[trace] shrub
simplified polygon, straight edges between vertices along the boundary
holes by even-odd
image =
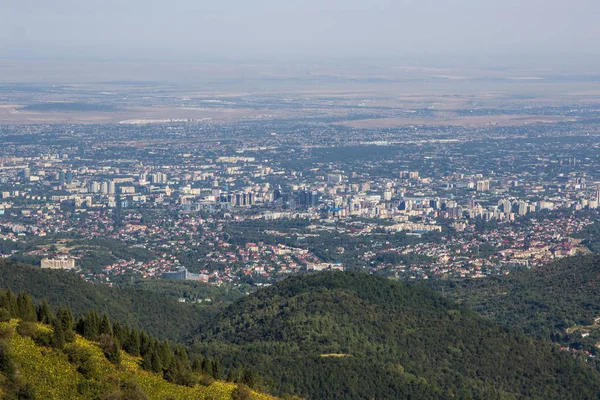
[[[37,329],[33,335],[32,338],[35,342],[38,345],[42,346],[49,347],[52,345],[52,341],[53,337],[51,332],[46,330]]]
[[[10,354],[8,344],[4,342],[0,342],[0,372],[7,377],[10,378],[14,377],[16,369],[13,358]]]
[[[250,390],[246,385],[240,384],[233,390],[232,395],[232,400],[251,400],[252,398],[252,394]]]
[[[35,400],[36,398],[36,394],[35,389],[32,384],[26,383],[24,385],[20,387],[17,394],[17,398],[20,400]]]
[[[37,328],[35,324],[31,322],[21,321],[19,321],[19,322],[16,329],[18,334],[24,337],[32,337],[36,334]]]
[[[77,365],[82,364],[91,358],[92,354],[91,349],[74,344],[68,344],[63,350],[68,357],[70,363]]]
[[[10,312],[5,308],[0,308],[0,322],[8,322],[11,318]]]
[[[199,380],[199,383],[204,386],[210,386],[213,382],[214,384],[215,380],[212,376],[206,375],[202,375]]]
[[[0,326],[0,339],[4,339],[9,340],[12,336],[14,331],[13,330],[9,325],[3,325],[5,326]]]
[[[83,375],[86,379],[89,379],[96,378],[96,374],[97,370],[95,360],[94,362],[93,358],[90,358],[85,361],[81,363],[77,369],[77,371]]]

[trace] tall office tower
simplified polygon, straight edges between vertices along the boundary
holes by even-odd
[[[600,188],[598,188],[596,192],[596,200],[600,205]]]
[[[29,167],[27,167],[22,170],[22,175],[24,179],[29,179],[31,175],[31,172]]]
[[[71,185],[73,180],[73,174],[70,170],[65,173],[65,182],[67,185]]]
[[[108,193],[111,194],[115,194],[116,192],[116,188],[114,180],[109,182]]]
[[[101,193],[104,194],[108,194],[109,190],[109,187],[108,182],[104,181],[101,185]]]
[[[60,171],[58,177],[59,185],[61,186],[65,184],[66,176],[65,171]]]

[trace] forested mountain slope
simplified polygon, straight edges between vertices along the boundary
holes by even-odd
[[[600,255],[595,254],[561,259],[536,270],[523,271],[506,276],[456,281],[433,281],[428,283],[436,290],[441,291],[450,299],[457,301],[473,309],[485,317],[533,336],[552,340],[577,347],[580,345],[595,353],[596,343],[600,341],[600,330],[595,321],[600,315]],[[585,338],[575,332],[590,333]]]
[[[88,283],[71,272],[44,270],[29,265],[0,260],[0,288],[10,289],[14,292],[26,292],[37,302],[47,299],[51,306],[69,306],[76,316],[84,314],[91,310],[106,313],[114,320],[137,328],[141,328],[155,336],[175,340],[187,335],[204,322],[209,308],[178,303],[175,299],[153,292],[128,286],[116,287]]]
[[[237,302],[226,309],[209,325],[199,330],[195,341],[196,349],[220,357],[225,365],[251,365],[261,375],[270,379],[277,393],[291,392],[313,399],[338,398],[356,399],[369,398],[513,398],[596,398],[600,392],[600,376],[583,362],[545,342],[540,342],[502,327],[422,286],[404,284],[359,273],[335,273],[331,272],[292,277]]]

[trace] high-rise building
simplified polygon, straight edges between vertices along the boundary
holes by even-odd
[[[489,180],[485,180],[481,181],[478,181],[477,184],[477,191],[480,192],[484,192],[489,191],[490,187],[490,183]]]
[[[512,209],[512,204],[510,200],[506,199],[503,199],[498,202],[498,206],[501,208],[504,213],[510,213]]]
[[[73,180],[73,176],[72,171],[71,172],[70,170],[65,173],[65,182],[67,185],[71,185]]]
[[[520,201],[519,204],[518,212],[520,216],[522,216],[526,215],[529,210],[529,206],[527,202],[523,201]]]

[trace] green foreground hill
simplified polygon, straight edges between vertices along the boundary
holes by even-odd
[[[76,316],[85,314],[91,310],[108,314],[112,320],[134,327],[140,328],[157,337],[178,340],[187,335],[203,323],[211,308],[178,303],[176,299],[155,292],[130,286],[116,287],[89,283],[70,272],[45,270],[28,265],[0,259],[0,288],[9,289],[16,293],[23,292],[29,294],[38,303],[45,299],[54,307],[67,306],[71,308]]]
[[[77,335],[72,343],[67,343],[63,350],[39,344],[39,338],[52,337],[53,331],[50,326],[38,323],[24,323],[16,319],[0,323],[0,397],[6,399],[36,399],[59,400],[70,399],[153,400],[176,399],[187,400],[208,399],[213,400],[239,398],[241,392],[248,399],[272,399],[272,397],[238,389],[236,384],[211,380],[204,385],[198,384],[192,387],[178,385],[168,382],[160,375],[144,370],[140,367],[141,359],[122,352],[118,367],[109,361],[98,344]]]
[[[600,393],[600,376],[583,361],[559,350],[558,346],[536,340],[502,327],[422,286],[404,284],[359,273],[321,273],[289,278],[231,305],[208,326],[198,332],[195,342],[196,350],[221,357],[224,364],[252,366],[260,375],[269,379],[276,393],[295,393],[311,399],[424,398],[540,398],[597,398]]]

